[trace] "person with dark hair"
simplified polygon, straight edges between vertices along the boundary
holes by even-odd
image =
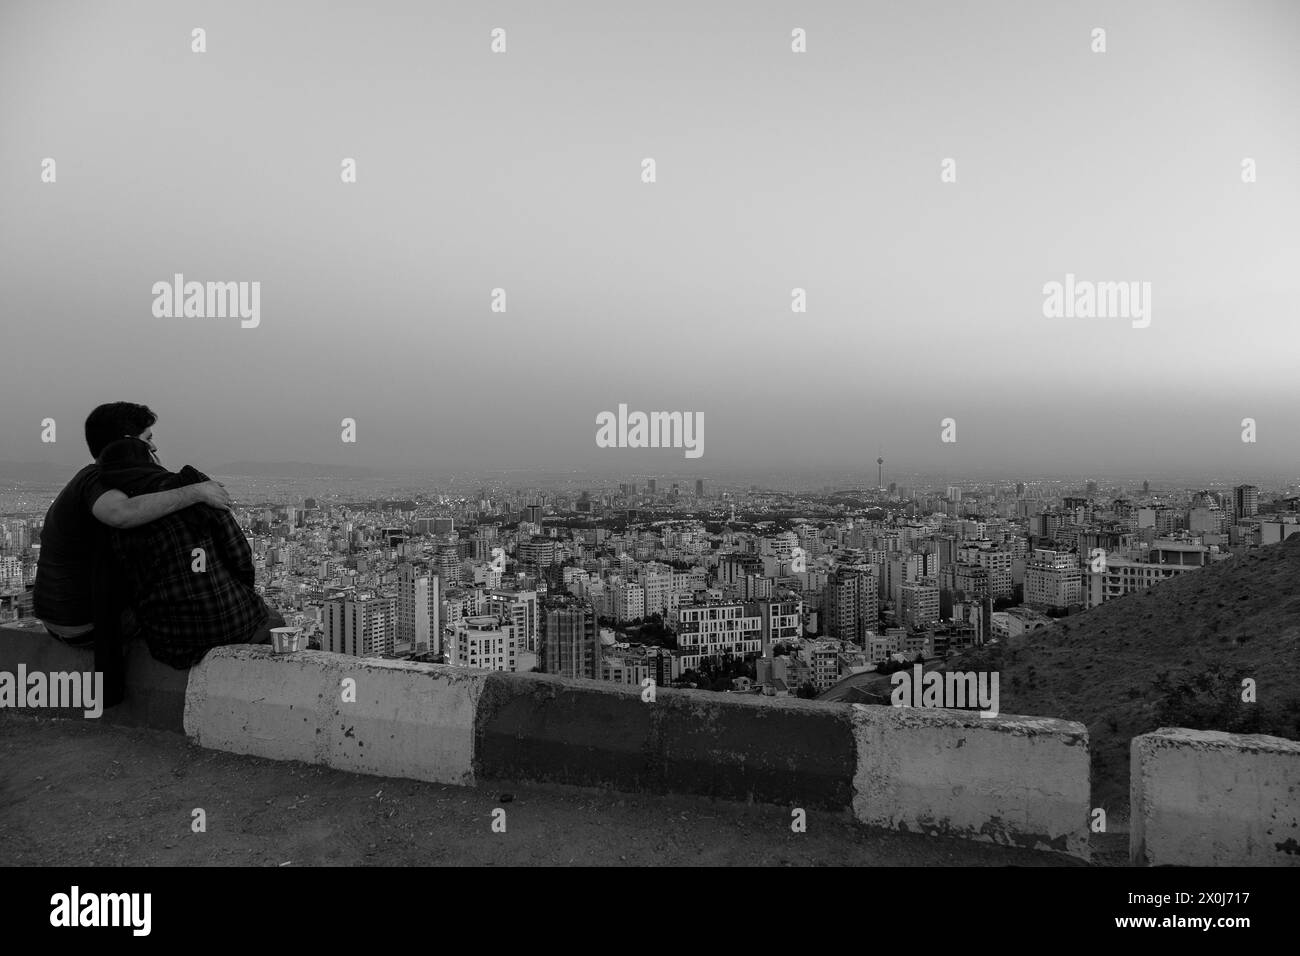
[[[88,416],[85,423],[85,438],[92,457],[98,459],[105,446],[125,436],[140,436],[157,422],[157,415],[145,405],[123,402],[116,402],[99,405]]]
[[[54,501],[45,516],[33,598],[33,613],[54,637],[76,646],[92,646],[96,621],[93,595],[96,562],[107,542],[107,530],[137,528],[199,502],[218,509],[229,509],[230,496],[218,482],[208,481],[131,497],[120,490],[110,488],[101,481],[99,464],[93,462],[80,470]],[[110,442],[127,437],[139,439],[152,453],[157,452],[152,440],[152,428],[158,417],[144,405],[120,402],[97,406],[85,421],[86,442],[95,459]]]
[[[153,657],[179,669],[193,667],[212,646],[241,643],[268,643],[271,638],[268,623],[283,624],[255,591],[252,553],[246,537],[228,509],[196,503],[143,526],[109,532],[110,550],[121,598],[129,605],[136,630],[148,645]],[[101,482],[132,497],[195,486],[211,480],[189,465],[173,474],[157,462],[148,443],[132,437],[109,443],[99,456]]]

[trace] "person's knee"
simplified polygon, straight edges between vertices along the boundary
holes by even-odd
[[[47,626],[46,630],[49,635],[63,644],[71,648],[81,650],[93,648],[95,643],[95,636],[93,631],[88,631],[75,636],[69,637],[58,634]]]

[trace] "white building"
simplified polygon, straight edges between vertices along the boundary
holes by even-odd
[[[517,670],[517,660],[521,649],[514,625],[502,622],[496,615],[481,615],[461,620],[456,626],[453,639],[454,657],[448,662],[461,666],[511,672]]]
[[[1072,553],[1037,548],[1025,570],[1023,599],[1025,605],[1037,609],[1065,608],[1082,603],[1082,573],[1079,567],[1077,556]]]
[[[762,649],[762,618],[756,607],[738,603],[681,607],[670,618],[670,624],[676,631],[682,669],[695,669],[703,657],[742,657],[746,654],[760,654]]]
[[[641,585],[629,582],[615,585],[612,589],[613,607],[613,617],[620,623],[628,622],[645,617],[645,591]]]
[[[1089,574],[1085,606],[1091,608],[1117,597],[1143,590],[1179,574],[1197,570],[1199,565],[1157,564],[1131,560],[1118,557],[1108,557],[1104,571]]]
[[[538,651],[539,637],[539,625],[537,591],[494,591],[489,593],[484,603],[483,613],[497,615],[513,625],[520,644],[520,649],[532,652]]]
[[[643,615],[657,613],[666,616],[671,608],[677,603],[673,571],[668,565],[645,565],[640,569],[637,583],[643,588]]]
[[[418,653],[441,653],[441,630],[440,623],[441,601],[439,578],[435,575],[421,573],[411,564],[403,564],[398,569],[397,620],[396,642],[399,647],[403,646]]]

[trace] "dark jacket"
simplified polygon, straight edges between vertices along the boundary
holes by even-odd
[[[138,528],[112,531],[109,536],[117,580],[154,658],[178,668],[192,667],[215,645],[250,642],[268,620],[269,610],[255,590],[252,553],[244,533],[229,512],[198,503]],[[173,474],[153,461],[147,445],[135,438],[112,442],[100,455],[101,482],[132,497],[207,481],[208,477],[189,466]]]

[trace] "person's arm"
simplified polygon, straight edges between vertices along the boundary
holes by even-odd
[[[97,498],[92,507],[93,516],[103,524],[118,529],[129,529],[144,525],[194,504],[203,503],[228,511],[232,499],[219,482],[210,481],[130,498],[117,489],[110,489]]]

